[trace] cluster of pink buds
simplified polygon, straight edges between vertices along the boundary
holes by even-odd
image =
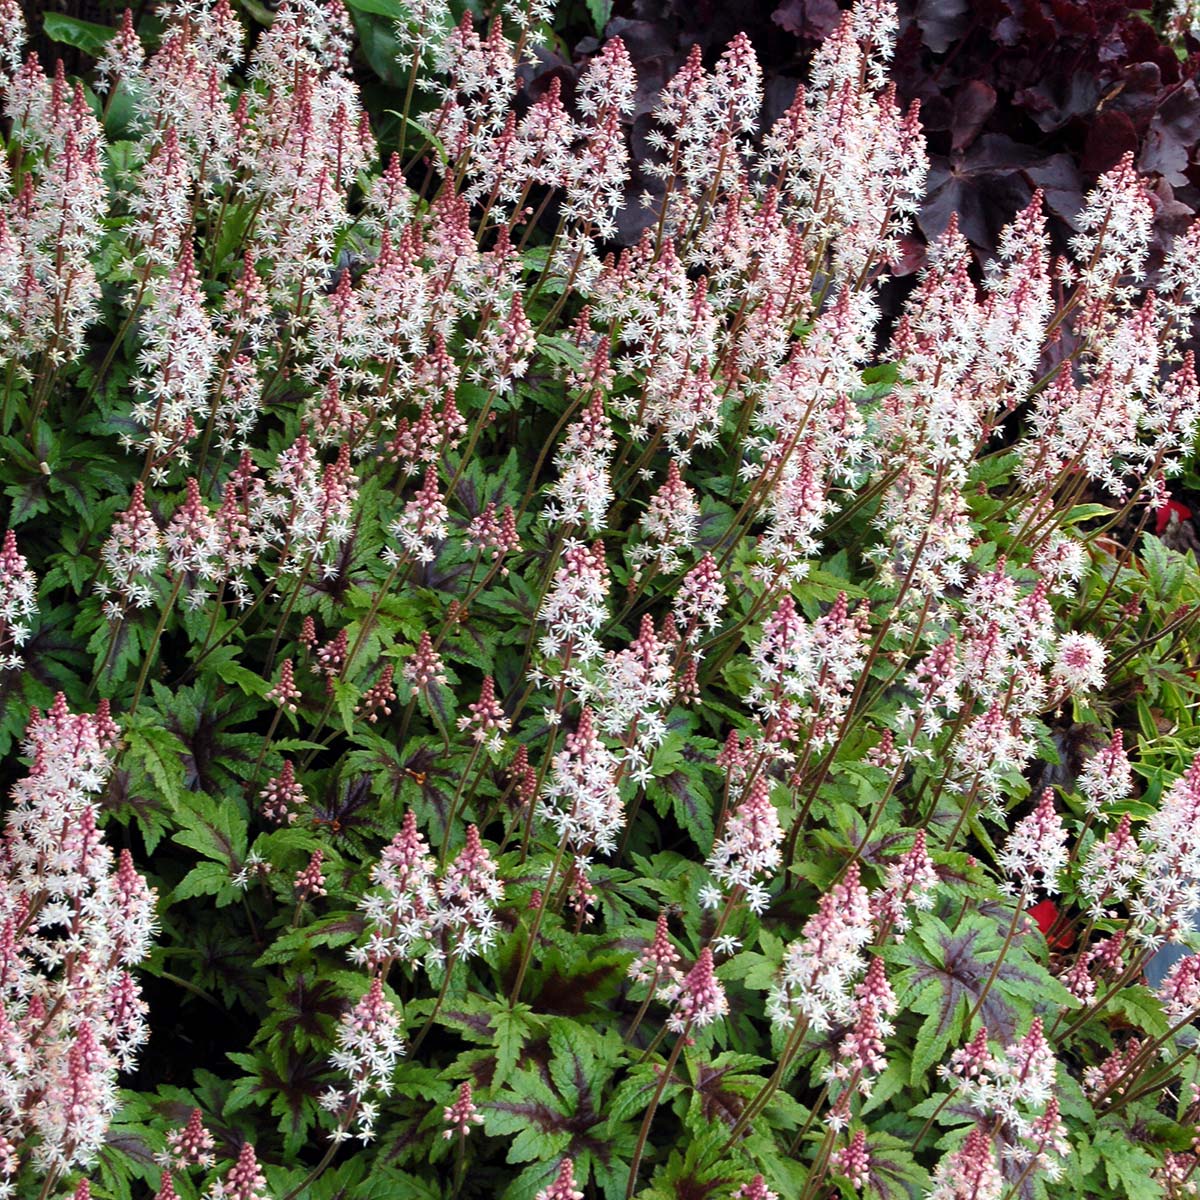
[[[1132,1036],[1125,1044],[1108,1055],[1097,1064],[1086,1068],[1083,1077],[1085,1090],[1094,1101],[1104,1095],[1120,1095],[1124,1093],[1134,1068],[1141,1057],[1144,1049],[1141,1039]]]
[[[367,690],[359,703],[355,707],[355,713],[364,715],[370,724],[374,724],[379,720],[380,712],[384,717],[392,715],[391,705],[398,699],[394,686],[394,667],[389,664],[382,671],[379,677]]]
[[[406,661],[402,669],[403,676],[418,694],[426,692],[435,684],[444,685],[447,681],[442,661],[433,644],[428,632],[423,631],[420,636],[416,650]]]
[[[834,1152],[833,1159],[836,1170],[850,1181],[851,1185],[857,1190],[861,1190],[868,1180],[871,1162],[870,1155],[867,1148],[865,1131],[859,1128],[851,1137],[847,1145]]]
[[[980,1125],[974,1125],[960,1147],[944,1156],[935,1171],[932,1190],[928,1194],[931,1200],[999,1200],[1005,1191],[1005,1181],[998,1167],[990,1137]]]
[[[911,848],[897,859],[888,863],[884,873],[884,886],[872,894],[871,901],[874,913],[882,926],[891,928],[897,936],[901,936],[912,926],[911,910],[926,911],[932,908],[939,879],[935,866],[927,851],[927,837],[924,829],[918,829]]]
[[[221,1180],[214,1182],[205,1194],[204,1200],[271,1200],[267,1187],[267,1180],[260,1167],[254,1147],[247,1141],[241,1147],[237,1160]]]
[[[297,702],[302,698],[302,694],[296,685],[294,675],[294,661],[289,658],[282,663],[279,681],[265,693],[265,698],[276,703],[280,709],[296,714],[298,706]]]
[[[553,1182],[547,1187],[538,1191],[534,1200],[583,1200],[584,1193],[576,1188],[574,1176],[574,1167],[571,1159],[563,1159],[559,1167],[557,1175]]]
[[[327,894],[325,886],[326,880],[323,869],[324,855],[323,851],[318,850],[313,852],[307,865],[297,872],[294,883],[295,892],[298,900],[306,900],[313,896],[323,896]]]
[[[494,678],[488,674],[482,682],[479,700],[468,704],[468,713],[458,719],[459,730],[469,730],[473,741],[481,746],[486,746],[493,753],[499,753],[502,747],[504,734],[508,731],[510,723],[495,695]]]
[[[285,760],[278,776],[271,778],[259,794],[261,812],[266,819],[274,824],[290,824],[295,821],[299,810],[306,801],[304,789],[295,776],[294,766],[290,760]]]
[[[162,1165],[170,1170],[182,1170],[191,1167],[210,1168],[214,1162],[214,1139],[203,1123],[203,1115],[200,1109],[194,1107],[184,1127],[168,1131],[165,1152],[158,1158]]]
[[[735,1195],[735,1200],[778,1200],[778,1194],[768,1188],[762,1175],[758,1174],[748,1183],[739,1188]]]
[[[443,1110],[443,1119],[447,1126],[442,1135],[447,1140],[460,1136],[465,1137],[473,1127],[483,1123],[484,1119],[473,1100],[472,1089],[470,1081],[465,1081],[460,1085],[456,1100]]]
[[[855,989],[853,1004],[852,1024],[839,1045],[838,1060],[828,1071],[831,1079],[844,1080],[864,1095],[870,1095],[872,1079],[886,1067],[885,1040],[894,1030],[890,1019],[898,1009],[896,998],[886,978],[883,959],[872,958],[865,976]],[[840,1105],[835,1108],[835,1113],[846,1106]]]
[[[676,965],[681,957],[671,942],[668,930],[668,916],[665,910],[658,915],[653,941],[629,964],[628,973],[635,982],[649,982],[656,987],[658,979],[679,980],[680,974]]]
[[[1174,963],[1158,992],[1166,1016],[1173,1024],[1192,1019],[1200,1010],[1200,955],[1190,955]]]
[[[495,504],[489,502],[482,512],[472,519],[468,526],[465,543],[487,554],[496,562],[520,549],[520,539],[517,532],[515,513],[511,505],[506,506],[500,517],[496,517]],[[507,567],[502,571],[507,574]]]

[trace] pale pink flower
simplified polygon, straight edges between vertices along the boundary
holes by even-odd
[[[336,1048],[328,1060],[335,1069],[348,1075],[350,1080],[350,1095],[360,1101],[356,1111],[357,1137],[365,1143],[373,1137],[374,1106],[363,1102],[364,1097],[373,1091],[387,1097],[391,1092],[396,1064],[405,1051],[400,1031],[400,1013],[383,994],[381,977],[375,974],[366,993],[340,1020],[336,1040]]]
[[[350,956],[356,963],[376,969],[393,958],[407,959],[411,957],[415,948],[431,936],[439,902],[435,884],[436,866],[425,840],[418,830],[415,813],[410,809],[405,815],[401,828],[383,851],[371,874],[371,880],[377,890],[368,893],[359,904],[370,924],[366,945],[352,949]]]
[[[694,543],[700,518],[700,509],[693,490],[683,481],[678,461],[672,457],[664,482],[652,497],[639,523],[646,536],[646,541],[633,549],[632,554],[639,564],[653,562],[660,571],[673,571],[681,566],[684,552]]]
[[[497,927],[493,910],[503,897],[503,884],[497,877],[497,867],[489,852],[482,844],[477,826],[472,824],[467,827],[465,844],[437,886],[441,904],[436,919],[437,926],[448,929],[453,937],[456,956],[465,957],[488,950],[494,943]]]
[[[543,509],[546,520],[570,527],[578,525],[593,533],[604,526],[607,513],[613,499],[612,485],[609,473],[611,460],[616,444],[600,395],[595,393],[590,403],[569,427],[556,451],[554,462],[557,478],[550,490],[551,502]]]
[[[770,900],[764,884],[770,881],[780,866],[783,834],[775,807],[771,802],[769,783],[761,771],[751,784],[747,796],[729,818],[724,831],[708,860],[707,865],[714,878],[726,889],[742,888],[745,892],[748,905],[756,914],[764,911]]]
[[[868,894],[860,881],[858,863],[852,863],[839,883],[819,899],[817,911],[806,921],[800,938],[785,949],[782,977],[768,998],[767,1008],[775,1024],[789,1024],[798,1016],[804,1016],[815,1030],[824,1030],[835,1024],[848,1024],[853,1015],[853,984],[867,967],[862,952],[873,936],[874,926]]]
[[[1124,749],[1122,731],[1118,728],[1113,734],[1109,745],[1088,759],[1078,777],[1078,786],[1086,800],[1086,810],[1091,815],[1097,815],[1104,806],[1125,798],[1129,793],[1132,781],[1132,772],[1128,757]]]
[[[569,538],[564,544],[561,564],[557,569],[537,617],[547,630],[539,642],[543,654],[552,659],[569,650],[573,663],[589,663],[603,652],[596,635],[608,616],[607,601],[609,578],[603,542],[597,541],[590,546]]]
[[[96,91],[101,94],[119,82],[123,82],[128,86],[136,83],[142,72],[145,53],[134,27],[132,10],[126,8],[123,12],[121,22],[115,35],[109,39],[96,63]]]
[[[1140,893],[1130,904],[1135,921],[1134,935],[1147,945],[1156,945],[1164,938],[1173,939],[1191,923],[1191,918],[1200,908],[1200,892],[1194,882],[1200,878],[1200,760],[1199,756],[1167,791],[1157,808],[1145,823],[1140,843],[1143,859]]]
[[[618,835],[624,825],[625,813],[617,782],[618,757],[601,741],[594,727],[594,713],[586,707],[581,713],[576,729],[565,737],[564,748],[555,754],[552,768],[544,790],[541,812],[553,825],[569,847],[583,854],[594,848],[603,853],[609,853],[616,849]]]
[[[667,1025],[674,1032],[681,1033],[688,1029],[703,1028],[728,1013],[728,1003],[725,991],[715,974],[712,950],[706,946],[701,952],[693,968],[677,983],[659,991],[661,995],[669,995],[672,1009]]]
[[[910,908],[925,912],[933,907],[935,890],[940,879],[927,850],[927,841],[925,829],[917,829],[912,847],[897,859],[888,862],[884,874],[884,887],[870,896],[873,910],[879,922],[889,924],[898,937],[903,935],[912,924]]]
[[[1050,894],[1058,891],[1058,879],[1067,862],[1067,831],[1060,815],[1055,811],[1053,790],[1048,788],[1043,791],[1035,810],[1019,820],[1006,840],[998,861],[1011,880],[1027,890],[1035,892],[1040,888]]]
[[[408,501],[402,514],[390,527],[389,531],[400,543],[404,553],[423,563],[433,561],[437,546],[445,537],[448,531],[448,510],[439,487],[437,467],[430,465],[426,471],[422,486],[414,497]],[[400,556],[391,548],[383,556],[390,566],[401,560]]]
[[[98,586],[101,595],[106,595],[114,589],[120,598],[135,607],[145,607],[154,600],[153,578],[161,566],[163,559],[162,537],[146,504],[144,486],[140,481],[134,485],[129,508],[116,516],[109,536],[101,550],[101,558],[108,573],[108,581]],[[119,606],[108,615],[120,616]]]
[[[977,1124],[972,1127],[965,1141],[959,1148],[943,1157],[935,1170],[932,1189],[929,1193],[929,1200],[999,1200],[1005,1189],[1005,1181],[998,1168],[990,1139]]]
[[[1052,668],[1053,676],[1068,694],[1088,693],[1104,689],[1106,653],[1098,638],[1090,634],[1068,633],[1059,639]]]
[[[1078,884],[1079,892],[1090,901],[1092,915],[1099,917],[1108,915],[1106,909],[1110,906],[1126,902],[1140,876],[1144,857],[1131,831],[1131,820],[1129,814],[1124,814],[1115,829],[1092,845],[1081,867]]]
[[[682,633],[685,640],[693,644],[699,641],[705,633],[710,633],[720,625],[727,595],[716,560],[707,552],[682,581],[673,601],[673,612],[678,623],[683,626]]]
[[[498,752],[502,746],[503,736],[509,729],[510,723],[496,697],[493,676],[487,675],[483,680],[478,701],[468,704],[468,713],[458,719],[457,725],[460,730],[469,730],[472,740],[480,745],[485,745],[494,752]]]
[[[1157,992],[1167,1018],[1174,1024],[1190,1018],[1200,1010],[1200,955],[1190,955],[1174,963]]]
[[[21,64],[20,52],[26,41],[27,31],[22,9],[17,0],[0,0],[0,71],[0,80],[7,86],[8,80],[3,76],[14,76],[18,71]]]
[[[15,535],[11,530],[7,530],[0,548],[0,671],[20,669],[23,659],[13,651],[25,643],[31,631],[30,622],[37,611],[37,582],[35,574],[28,568],[27,560],[18,550]]]

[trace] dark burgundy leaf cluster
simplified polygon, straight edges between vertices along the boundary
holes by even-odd
[[[974,249],[986,255],[1000,228],[1041,188],[1052,220],[1052,232],[1061,250],[1088,187],[1126,153],[1133,153],[1139,171],[1157,177],[1159,238],[1186,225],[1200,207],[1200,95],[1195,76],[1200,63],[1190,38],[1184,46],[1165,37],[1162,19],[1122,0],[900,0],[901,31],[893,73],[903,103],[919,99],[931,157],[929,194],[903,262],[893,264],[895,275],[912,274],[922,265],[926,242],[942,233],[953,211]],[[624,38],[639,76],[639,104],[631,128],[635,164],[646,159],[649,114],[661,85],[678,69],[692,44],[702,45],[706,60],[714,60],[736,31],[748,33],[765,70],[767,124],[788,106],[813,49],[835,24],[841,7],[833,0],[618,0],[604,34]],[[634,242],[651,219],[636,189],[656,186],[644,176],[635,179],[618,237],[622,243]],[[556,74],[568,90],[574,82],[574,65],[558,57],[530,75],[529,94],[535,98]],[[565,31],[577,63],[600,43],[581,26]]]
[[[1126,153],[1133,153],[1138,171],[1158,177],[1159,223],[1164,233],[1186,223],[1200,204],[1196,147],[1200,136],[1200,98],[1194,78],[1197,61],[1182,54],[1135,5],[1109,0],[905,0],[894,74],[903,100],[920,99],[932,159],[929,197],[917,223],[925,238],[937,237],[956,210],[964,233],[978,250],[993,245],[998,228],[1041,187],[1059,239],[1066,237],[1087,188]]]

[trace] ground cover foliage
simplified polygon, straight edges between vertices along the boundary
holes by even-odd
[[[1195,653],[1200,594],[1189,508],[1200,395],[1190,347],[1200,293],[1200,227],[1185,219],[1191,146],[1149,114],[1116,155],[1077,161],[1031,136],[997,158],[1015,182],[967,196],[960,156],[999,144],[998,113],[1025,103],[1048,135],[1098,140],[976,65],[991,16],[963,28],[866,0],[845,11],[790,3],[767,14],[813,49],[764,71],[750,38],[654,56],[644,26],[686,41],[684,16],[587,8],[585,33],[533,2],[466,14],[434,3],[184,0],[102,23],[0,3],[4,154],[0,158],[0,474],[0,746],[5,822],[0,868],[0,1194],[29,1198],[626,1199],[1175,1197],[1195,1194],[1200,1100],[1194,1021],[1200,1011],[1200,772]],[[1129,59],[1153,52],[1187,99],[1187,14],[1123,28]],[[55,68],[21,48],[48,41],[72,53]],[[1164,975],[1145,968],[1170,943],[1184,951]],[[954,102],[921,124],[937,86]]]

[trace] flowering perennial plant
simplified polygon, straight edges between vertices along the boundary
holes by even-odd
[[[858,0],[839,13],[777,120],[750,37],[640,73],[620,35],[556,58],[546,5],[508,0],[488,10],[393,0],[165,0],[96,27],[50,12],[38,31],[13,0],[0,0],[0,737],[5,801],[0,853],[0,1196],[110,1200],[338,1200],[342,1198],[1015,1200],[1185,1197],[1200,1189],[1200,759],[1195,755],[1200,569],[1180,534],[1200,418],[1192,339],[1200,305],[1200,225],[1183,228],[1130,154],[1099,175],[1064,242],[1051,238],[1049,192],[1013,208],[981,258],[953,215],[904,286],[929,168],[919,106],[900,108],[892,74],[900,22],[891,0]],[[20,48],[41,33],[75,45],[79,77]]]

